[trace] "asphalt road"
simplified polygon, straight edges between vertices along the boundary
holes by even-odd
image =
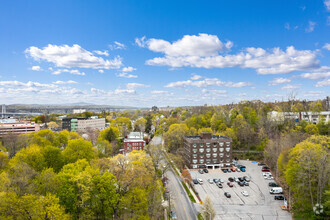
[[[196,220],[197,218],[195,208],[194,206],[187,195],[181,183],[181,180],[177,176],[172,169],[168,169],[165,173],[165,175],[168,179],[168,183],[167,186],[170,192],[171,204],[172,207],[174,207],[174,210],[177,214],[177,219],[182,220]],[[162,138],[157,136],[152,139],[152,144],[155,145],[162,145]]]

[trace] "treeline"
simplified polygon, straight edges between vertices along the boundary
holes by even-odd
[[[83,138],[78,134],[74,132],[63,131],[56,133],[49,130],[42,130],[36,133],[17,136],[9,135],[3,138],[0,153],[0,219],[159,219],[163,213],[161,203],[164,190],[159,173],[150,156],[144,151],[132,151],[126,158],[121,154],[113,155],[120,139],[120,131],[126,130],[115,124],[113,126],[97,134],[95,138],[95,144],[87,137]]]

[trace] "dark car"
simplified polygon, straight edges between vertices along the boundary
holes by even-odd
[[[197,179],[193,179],[193,183],[195,184],[199,184],[198,180]]]
[[[274,199],[277,200],[284,200],[286,198],[283,196],[274,196]]]
[[[249,183],[246,181],[241,182],[246,186],[249,186]]]
[[[241,167],[240,169],[242,172],[246,172],[246,168],[245,167]]]
[[[227,169],[223,169],[221,170],[225,173],[227,173]]]
[[[263,166],[262,169],[271,169],[269,167],[265,166]]]
[[[208,169],[204,168],[203,171],[206,173],[208,173]]]
[[[214,184],[215,183],[218,183],[219,181],[219,179],[213,179]]]
[[[233,184],[231,182],[227,182],[227,184],[229,187],[233,187]]]
[[[231,176],[230,178],[229,176],[228,181],[233,182],[234,182],[234,180]]]
[[[238,177],[239,181],[242,182],[244,181],[244,178],[242,177]]]
[[[243,179],[248,182],[250,182],[250,178],[246,176],[244,176]]]
[[[231,194],[229,192],[225,192],[224,194],[227,198],[231,198]]]
[[[231,170],[229,169],[226,170],[228,171],[226,172],[231,173]]]
[[[237,170],[235,168],[231,168],[231,171],[234,172]]]
[[[261,162],[260,163],[259,161],[258,166],[262,166],[267,165],[265,163]]]
[[[278,187],[279,185],[278,184],[274,182],[270,182],[269,185],[269,187]]]
[[[244,183],[242,182],[238,182],[238,185],[243,186],[244,186]]]
[[[223,185],[219,182],[215,184],[220,188],[223,188]]]
[[[205,173],[204,172],[201,168],[198,172],[201,174]]]

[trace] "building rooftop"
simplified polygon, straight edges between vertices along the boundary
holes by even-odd
[[[219,135],[212,135],[211,138],[211,140],[223,139],[227,139],[231,140],[231,138]],[[204,139],[205,141],[205,138],[203,138],[200,136],[186,136],[186,138],[194,140],[202,140]]]

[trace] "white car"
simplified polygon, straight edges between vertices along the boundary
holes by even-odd
[[[224,180],[223,179],[219,179],[220,182],[223,183],[224,183]]]
[[[199,184],[202,185],[203,184],[203,180],[202,179],[198,179]]]
[[[248,192],[247,191],[243,191],[241,192],[243,196],[249,196]]]
[[[236,172],[240,172],[242,171],[238,168],[236,168]]]
[[[215,182],[211,179],[208,179],[208,181],[211,185],[212,184]]]
[[[270,172],[263,172],[263,176],[267,176],[272,175]]]

